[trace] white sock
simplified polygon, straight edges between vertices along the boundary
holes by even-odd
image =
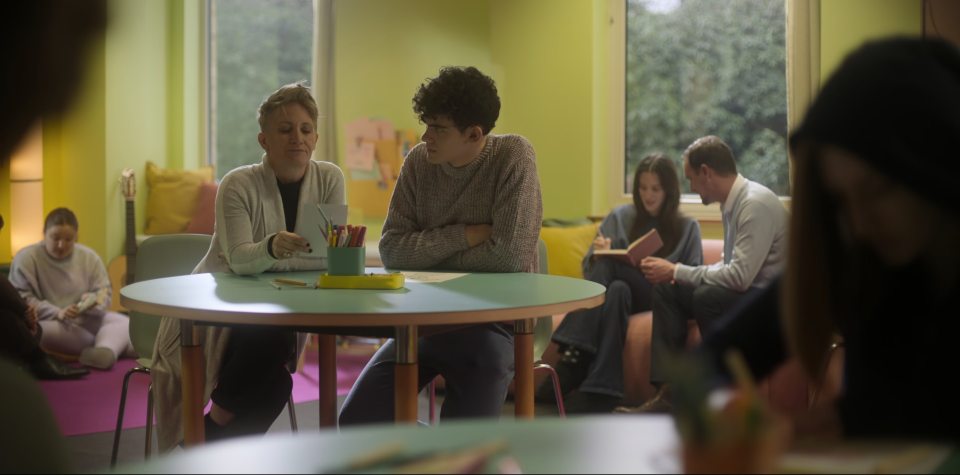
[[[109,369],[116,363],[116,356],[111,349],[104,347],[91,347],[83,350],[78,359],[80,363],[85,365],[100,369]]]

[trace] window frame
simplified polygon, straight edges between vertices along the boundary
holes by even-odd
[[[608,200],[611,208],[632,202],[632,194],[620,192],[627,177],[624,165],[626,158],[626,89],[626,10],[628,0],[608,0],[608,10],[610,14],[610,45],[611,51],[609,68],[610,76],[610,92],[609,139],[613,149],[610,155],[613,161],[609,166],[608,187]],[[787,96],[788,109],[794,109],[795,95],[791,82],[790,74],[806,74],[810,71],[809,64],[800,62],[800,67],[809,66],[802,71],[796,71],[798,64],[790,58],[797,53],[790,43],[800,40],[809,40],[810,36],[805,38],[796,36],[804,34],[788,21],[790,15],[798,8],[808,9],[812,12],[819,12],[819,0],[786,0],[787,26],[786,40],[787,86]],[[718,203],[704,205],[697,194],[687,193],[680,196],[680,211],[686,215],[699,221],[722,221],[722,212]],[[808,35],[819,34],[819,24],[813,19],[807,19],[813,24],[803,29]],[[787,130],[792,130],[795,117],[792,111],[788,110]],[[793,159],[788,156],[788,176],[792,185]],[[780,196],[780,200],[789,208],[791,196]],[[818,68],[819,51],[813,60]],[[685,180],[681,170],[679,180]],[[814,46],[812,40],[810,46]],[[815,46],[819,46],[818,40]]]
[[[205,148],[206,155],[203,160],[205,165],[213,167],[215,181],[219,182],[222,170],[217,162],[219,155],[217,140],[218,128],[217,120],[218,108],[217,80],[218,72],[216,68],[218,49],[215,44],[217,40],[216,16],[217,12],[216,0],[203,0],[203,80],[204,106]],[[318,90],[320,82],[317,75],[317,29],[323,26],[332,29],[332,0],[312,0],[313,7],[312,24],[310,63],[310,70],[307,76],[308,84],[314,88],[313,95],[318,104],[320,116],[332,115],[325,102],[321,102],[321,94]],[[327,142],[328,131],[318,130],[322,144]],[[313,158],[319,159],[320,150],[316,150]],[[325,90],[323,100],[331,93]],[[236,167],[232,167],[223,172],[224,175]],[[324,157],[329,154],[328,150],[323,150]]]

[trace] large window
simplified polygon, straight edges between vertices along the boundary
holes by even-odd
[[[623,192],[630,193],[635,165],[644,155],[659,151],[672,156],[680,167],[680,155],[689,143],[702,135],[718,135],[731,146],[738,160],[738,171],[749,179],[762,183],[781,195],[789,193],[788,162],[786,146],[787,129],[786,52],[784,0],[626,0],[625,71],[625,150]],[[686,180],[681,178],[684,192],[688,192]]]
[[[215,166],[218,179],[237,166],[259,162],[262,154],[256,138],[259,128],[256,118],[257,110],[264,98],[281,85],[311,78],[313,38],[313,0],[209,0],[210,92],[210,157]]]

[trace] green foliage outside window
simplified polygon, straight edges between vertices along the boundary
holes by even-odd
[[[313,0],[212,0],[211,51],[213,55],[210,79],[212,87],[211,100],[212,140],[215,144],[213,161],[218,179],[237,166],[259,162],[263,152],[257,141],[258,132],[257,109],[266,97],[282,85],[311,78],[313,38]]]
[[[789,190],[788,163],[786,147],[787,129],[785,31],[786,19],[783,0],[627,0],[626,41],[626,132],[625,193],[629,192],[636,163],[647,154],[660,151],[675,159],[682,171],[681,152],[695,139],[704,135],[717,135],[730,145],[738,160],[738,171],[747,178],[764,184],[780,195],[787,195]],[[680,177],[685,192],[689,192],[686,180]]]

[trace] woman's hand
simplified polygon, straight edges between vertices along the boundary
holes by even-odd
[[[62,309],[61,309],[57,316],[58,319],[65,321],[76,319],[80,314],[80,313],[75,305],[71,305]]]
[[[278,259],[286,259],[294,257],[301,253],[311,253],[312,251],[308,240],[294,233],[284,231],[277,233],[272,242],[272,254]]]
[[[594,239],[593,244],[594,250],[609,250],[611,247],[611,239],[606,237],[602,233],[598,233],[597,237]]]

